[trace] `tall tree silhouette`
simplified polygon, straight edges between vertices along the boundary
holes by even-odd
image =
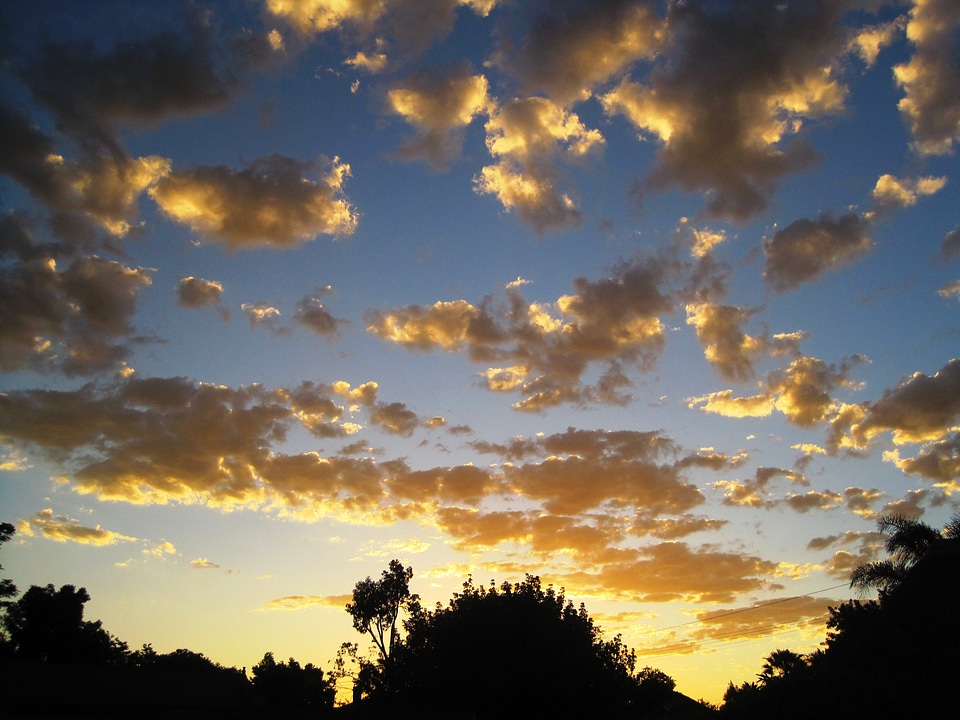
[[[394,559],[389,564],[388,570],[383,570],[380,580],[374,581],[369,576],[355,585],[352,602],[346,605],[346,609],[353,619],[353,627],[362,634],[369,634],[378,648],[382,659],[387,660],[391,655],[397,639],[397,625],[400,611],[410,603],[417,600],[417,596],[410,594],[409,583],[413,576],[413,571],[411,567],[404,568],[399,560]]]
[[[881,516],[878,521],[878,530],[887,537],[885,549],[890,556],[888,559],[860,565],[851,573],[850,586],[857,589],[862,595],[875,588],[882,600],[903,583],[910,571],[931,548],[941,541],[947,539],[960,539],[960,512],[952,516],[941,532],[923,522],[899,515]]]

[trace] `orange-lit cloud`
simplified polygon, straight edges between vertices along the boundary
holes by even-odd
[[[857,447],[864,447],[871,439],[884,432],[892,433],[893,441],[898,444],[928,442],[943,439],[960,421],[960,359],[952,359],[932,376],[918,372],[905,379],[895,388],[886,390],[879,399],[864,406],[865,414],[850,426],[849,437]]]
[[[946,184],[948,178],[928,176],[915,178],[898,178],[889,174],[884,174],[878,178],[872,194],[874,200],[881,209],[888,209],[905,208],[915,205],[921,197],[932,195],[940,191]]]
[[[723,552],[709,547],[693,548],[684,542],[665,542],[640,549],[635,559],[610,563],[595,573],[572,572],[564,577],[564,584],[572,593],[574,588],[581,592],[617,595],[647,602],[667,602],[681,599],[693,602],[731,602],[736,595],[762,589],[777,572],[777,564],[749,554]]]
[[[283,155],[270,155],[258,159],[240,171],[223,166],[203,166],[184,171],[172,171],[149,190],[151,196],[171,219],[187,225],[205,238],[222,243],[235,250],[261,246],[290,247],[323,234],[350,235],[357,225],[357,213],[342,193],[343,182],[350,173],[349,166],[336,159],[319,163],[303,162]],[[318,169],[323,171],[318,179],[310,179],[303,174]]]
[[[301,610],[316,607],[343,610],[353,599],[353,595],[331,595],[327,596],[315,595],[294,595],[272,599],[258,609],[266,611],[285,610]]]
[[[27,519],[20,522],[17,527],[19,533],[31,537],[38,533],[45,538],[59,542],[69,542],[98,546],[112,545],[121,542],[134,542],[138,539],[107,530],[98,525],[92,528],[83,525],[77,520],[54,514],[52,509],[44,509]]]
[[[843,111],[847,91],[837,78],[841,57],[849,50],[841,23],[844,12],[838,5],[820,5],[814,10],[764,4],[729,8],[729,12],[714,13],[697,4],[671,6],[667,21],[667,31],[647,83],[626,79],[600,99],[608,114],[623,114],[640,132],[662,142],[657,166],[645,182],[645,189],[656,191],[677,185],[687,192],[700,191],[709,195],[708,210],[712,215],[743,221],[765,210],[779,178],[808,166],[814,158],[813,151],[800,140],[789,141],[806,122]]]
[[[462,129],[471,123],[476,116],[486,111],[490,103],[487,79],[481,75],[471,75],[467,66],[458,65],[439,73],[428,70],[415,72],[401,84],[388,91],[387,100],[390,110],[403,118],[417,129],[417,135],[402,146],[397,154],[404,159],[424,159],[440,170],[450,161],[459,156],[462,144]]]
[[[765,417],[771,414],[775,408],[774,399],[764,394],[738,398],[733,396],[733,390],[722,390],[703,396],[686,399],[687,406],[691,408],[698,406],[705,412],[718,414],[728,417]]]
[[[951,0],[915,0],[910,12],[906,31],[908,40],[913,44],[914,52],[908,61],[894,68],[894,77],[905,93],[898,107],[910,126],[917,150],[923,155],[941,155],[949,153],[960,138],[960,63],[957,59],[960,42],[957,38],[957,29],[960,25],[960,10]]]
[[[404,56],[419,54],[428,48],[432,43],[448,34],[453,26],[457,9],[461,5],[469,7],[480,16],[486,15],[496,4],[498,0],[437,0],[428,4],[411,4],[405,0],[381,0],[377,2],[366,0],[267,0],[266,7],[268,12],[290,25],[300,36],[309,38],[318,33],[341,32],[365,45],[384,46],[388,53]]]
[[[486,126],[488,151],[498,162],[482,169],[475,181],[477,193],[495,195],[507,210],[516,210],[520,218],[539,232],[579,224],[579,213],[572,199],[559,189],[560,176],[558,161],[580,162],[596,153],[605,142],[599,131],[588,129],[580,120],[578,116],[545,98],[529,97],[510,101],[492,112]]]
[[[579,277],[574,282],[575,293],[559,297],[552,305],[527,302],[520,290],[522,283],[512,283],[506,288],[507,304],[500,310],[489,300],[478,306],[463,300],[436,303],[431,306],[410,305],[390,311],[372,310],[367,313],[368,330],[381,338],[418,350],[466,350],[472,360],[489,364],[481,374],[489,390],[520,393],[526,397],[514,406],[519,410],[537,411],[566,402],[592,401],[616,404],[625,401],[622,389],[631,385],[624,368],[651,369],[665,342],[665,328],[658,315],[672,311],[675,303],[669,285],[676,269],[671,261],[657,257],[619,265],[609,277],[594,281]],[[595,363],[606,366],[596,385],[583,385],[580,380],[589,366]]]
[[[770,602],[756,602],[750,606],[735,608],[722,608],[696,614],[700,626],[691,631],[691,636],[698,641],[728,641],[745,638],[755,638],[786,631],[786,629],[822,629],[829,615],[828,608],[840,604],[834,600],[804,596]]]
[[[573,7],[562,4],[545,5],[525,30],[525,36],[518,40],[503,35],[493,61],[501,69],[519,78],[525,91],[531,95],[542,90],[554,101],[564,106],[589,97],[594,87],[619,74],[636,61],[651,57],[660,46],[666,31],[665,22],[656,15],[653,2],[633,3],[599,3]]]

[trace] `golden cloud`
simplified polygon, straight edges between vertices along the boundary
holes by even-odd
[[[745,7],[722,13],[712,13],[697,4],[671,9],[668,29],[659,48],[649,85],[626,79],[599,99],[608,114],[622,114],[641,131],[662,142],[657,166],[643,187],[656,192],[672,185],[709,194],[708,213],[742,222],[764,210],[768,205],[776,183],[784,175],[806,167],[815,158],[812,150],[800,141],[786,142],[806,121],[842,111],[847,91],[834,75],[847,48],[840,7],[820,6],[815,13],[790,6]]]
[[[403,159],[423,158],[439,169],[460,154],[462,143],[462,128],[470,124],[477,115],[486,112],[491,103],[488,97],[488,83],[483,75],[470,75],[467,66],[458,65],[441,74],[428,70],[422,70],[411,75],[402,86],[397,86],[388,91],[387,100],[391,110],[419,130],[417,136],[403,145],[398,154]]]
[[[605,142],[599,131],[587,129],[576,115],[545,98],[531,97],[514,100],[491,112],[486,128],[488,151],[500,162],[483,168],[475,180],[477,193],[496,195],[507,210],[516,209],[521,219],[532,225],[537,232],[579,223],[579,214],[570,198],[555,188],[559,177],[556,160],[579,161],[598,151]]]
[[[195,231],[235,249],[261,246],[290,247],[323,234],[348,236],[355,230],[358,215],[342,193],[342,185],[350,169],[337,158],[325,163],[325,174],[315,181],[304,176],[304,172],[313,169],[315,164],[280,155],[271,155],[258,159],[239,172],[224,166],[195,168],[191,170],[171,172],[149,190],[151,196],[171,219],[187,225]]]
[[[587,99],[593,87],[620,73],[633,62],[653,56],[665,34],[665,22],[658,17],[649,3],[600,3],[577,7],[557,6],[535,17],[529,32],[522,42],[501,44],[492,61],[501,69],[520,78],[524,88],[532,93],[543,89],[552,100],[564,105]]]
[[[522,284],[512,283],[506,288],[507,303],[501,312],[488,298],[480,307],[463,300],[438,302],[431,306],[412,305],[389,311],[371,310],[366,315],[368,330],[379,337],[415,349],[465,350],[475,362],[503,363],[480,372],[489,390],[521,392],[526,398],[514,406],[518,410],[536,411],[565,402],[600,402],[614,404],[625,402],[621,389],[632,384],[623,371],[624,363],[649,371],[665,342],[665,328],[657,315],[672,311],[675,302],[665,288],[675,269],[670,259],[651,258],[618,265],[609,277],[594,281],[583,278],[574,279],[575,293],[559,297],[553,305],[527,302],[521,294]],[[607,365],[595,385],[581,385],[581,377],[593,362]]]
[[[937,0],[915,0],[910,12],[906,30],[908,39],[913,44],[915,52],[908,61],[894,68],[894,76],[905,94],[898,106],[902,114],[909,123],[917,150],[924,155],[941,155],[949,153],[960,138],[960,82],[958,78],[956,57],[960,43],[957,39],[957,29],[960,25],[960,12],[954,3]]]
[[[796,629],[822,629],[829,614],[829,607],[837,605],[839,601],[803,596],[768,602],[756,602],[749,606],[737,608],[724,608],[696,614],[700,627],[690,633],[698,641],[720,640],[729,641],[744,638],[757,638],[784,631],[789,627]]]
[[[18,524],[18,532],[27,536],[32,536],[38,531],[44,538],[60,542],[73,542],[96,546],[104,546],[111,545],[121,542],[134,542],[138,539],[103,529],[100,525],[91,528],[80,524],[77,520],[54,514],[52,509],[45,509]]]
[[[929,442],[943,439],[960,421],[960,359],[952,359],[942,368],[931,376],[918,372],[903,380],[896,388],[886,390],[878,400],[865,406],[865,415],[850,427],[850,435],[859,448],[881,433],[890,431],[896,444]]]
[[[775,408],[774,399],[766,395],[757,395],[739,398],[733,396],[733,390],[723,390],[698,397],[686,398],[687,407],[693,408],[699,405],[702,411],[717,414],[727,417],[765,417],[771,414]]]
[[[352,595],[332,595],[328,596],[314,595],[294,595],[272,599],[258,609],[265,611],[288,610],[301,610],[316,607],[343,610],[353,599]]]
[[[706,358],[724,379],[744,381],[753,377],[754,371],[752,358],[763,348],[763,342],[746,334],[741,330],[741,326],[749,321],[754,312],[737,307],[701,302],[686,305],[687,323],[695,327],[698,339],[704,347],[704,353]]]
[[[946,184],[948,178],[928,176],[915,178],[898,178],[889,174],[884,174],[878,178],[872,194],[874,200],[882,209],[903,208],[915,205],[921,197],[935,194],[941,190]]]

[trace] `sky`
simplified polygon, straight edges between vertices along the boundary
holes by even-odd
[[[711,1],[285,0],[174,3],[42,1],[0,4],[0,516],[18,531],[0,552],[4,573],[20,586],[73,583],[91,594],[85,613],[134,648],[191,649],[225,665],[250,668],[267,652],[328,667],[342,641],[360,641],[343,609],[357,580],[378,575],[394,557],[415,569],[411,588],[429,605],[449,599],[469,576],[482,585],[538,575],[635,648],[639,666],[660,667],[689,695],[718,703],[728,682],[752,680],[774,648],[813,651],[823,639],[828,608],[856,596],[847,583],[854,566],[884,557],[877,516],[896,512],[941,527],[960,504],[960,7],[954,0]]]

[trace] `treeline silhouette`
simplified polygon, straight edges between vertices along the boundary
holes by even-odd
[[[765,657],[756,681],[729,685],[719,709],[676,692],[674,679],[654,667],[636,668],[637,656],[618,635],[606,639],[583,605],[575,607],[564,594],[529,574],[522,582],[478,585],[470,577],[448,603],[426,608],[408,586],[414,570],[393,559],[378,579],[359,580],[346,608],[357,631],[370,639],[369,653],[357,642],[344,642],[327,673],[312,664],[276,660],[270,651],[250,670],[224,667],[187,648],[159,654],[148,644],[135,651],[103,628],[101,622],[82,618],[88,592],[73,586],[33,586],[21,595],[11,580],[0,580],[0,679],[0,715],[7,717],[194,717],[215,720],[282,717],[293,720],[339,714],[349,718],[594,717],[689,720],[718,716],[747,720],[756,718],[867,717],[889,712],[915,717],[958,712],[954,689],[960,668],[956,642],[960,633],[960,516],[956,514],[942,531],[903,517],[880,518],[880,530],[888,536],[889,559],[861,566],[852,574],[852,587],[878,591],[878,601],[851,600],[831,609],[822,648],[805,656],[782,648]],[[337,683],[353,686],[353,702],[335,708]],[[13,525],[1,523],[0,546],[14,535]]]
[[[878,530],[887,536],[888,559],[858,566],[851,575],[851,586],[863,591],[877,589],[878,601],[853,600],[830,609],[826,638],[822,648],[805,656],[782,648],[768,656],[756,681],[728,685],[720,712],[725,716],[742,720],[776,717],[780,720],[819,718],[920,717],[960,717],[956,688],[960,674],[960,514],[956,513],[941,531],[904,516],[880,517]]]

